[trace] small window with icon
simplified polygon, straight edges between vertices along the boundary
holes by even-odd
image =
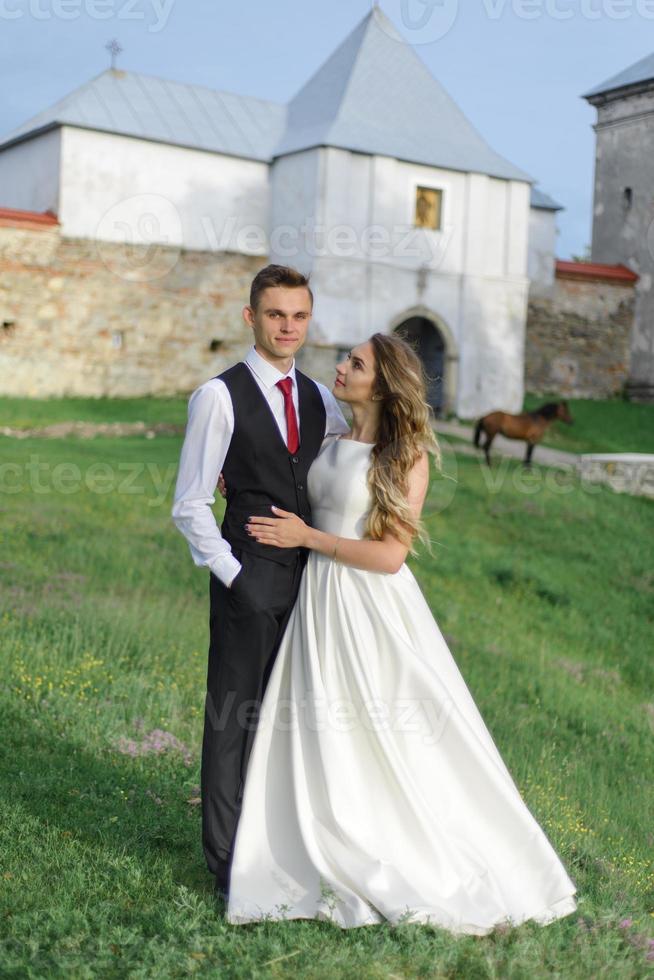
[[[421,186],[416,187],[415,212],[414,223],[416,227],[427,228],[433,230],[441,230],[442,199],[442,190]]]

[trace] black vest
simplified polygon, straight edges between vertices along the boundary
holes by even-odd
[[[234,416],[234,430],[222,470],[227,490],[225,515],[221,527],[221,533],[231,546],[271,559],[281,564],[290,564],[303,548],[281,548],[257,542],[243,527],[250,516],[275,517],[271,504],[299,515],[307,524],[311,524],[311,512],[307,492],[307,473],[321,447],[325,435],[326,413],[323,399],[315,382],[295,368],[298,389],[300,446],[294,455],[289,452],[266,398],[245,362],[240,362],[216,377],[225,382],[231,397]]]

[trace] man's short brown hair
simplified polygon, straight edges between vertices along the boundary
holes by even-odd
[[[290,288],[306,288],[309,294],[312,306],[314,300],[312,291],[309,285],[309,277],[289,266],[270,264],[258,272],[252,282],[250,292],[250,306],[255,311],[261,294],[266,288],[279,286]]]

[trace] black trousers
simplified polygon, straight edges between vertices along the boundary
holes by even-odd
[[[202,834],[203,847],[209,871],[216,875],[219,860],[230,860],[239,816],[248,761],[257,725],[261,703],[282,637],[295,601],[308,553],[302,548],[289,566],[234,548],[233,553],[243,566],[233,587],[227,589],[214,574],[210,572],[210,637],[201,768]]]

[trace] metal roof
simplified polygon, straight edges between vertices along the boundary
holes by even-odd
[[[629,67],[587,92],[582,97],[587,98],[598,95],[617,89],[654,80],[654,53],[651,53]]]
[[[374,7],[286,106],[277,103],[115,69],[109,69],[0,139],[0,148],[61,124],[120,134],[263,161],[316,146],[332,146],[368,154],[377,154],[440,168],[483,173],[495,177],[533,182],[533,178],[494,151],[486,142],[378,6]]]
[[[532,181],[532,177],[495,152],[486,142],[379,7],[375,6],[289,103],[287,128],[275,156],[322,145],[387,156],[447,169],[478,172],[502,178]]]
[[[283,131],[286,110],[283,105],[250,97],[215,91],[201,86],[185,84],[131,72],[109,69],[25,123],[0,140],[1,147],[53,126],[65,124],[258,160],[268,161]]]
[[[26,210],[20,210],[0,207],[0,226],[19,227],[33,229],[39,229],[51,227],[59,225],[58,217],[51,211],[41,212],[37,212]]]
[[[530,206],[534,208],[553,211],[564,210],[564,206],[556,202],[554,199],[544,192],[532,185],[530,197]]]
[[[639,275],[623,264],[605,264],[555,260],[555,270],[557,278],[582,279],[587,279],[633,283],[638,281]]]

